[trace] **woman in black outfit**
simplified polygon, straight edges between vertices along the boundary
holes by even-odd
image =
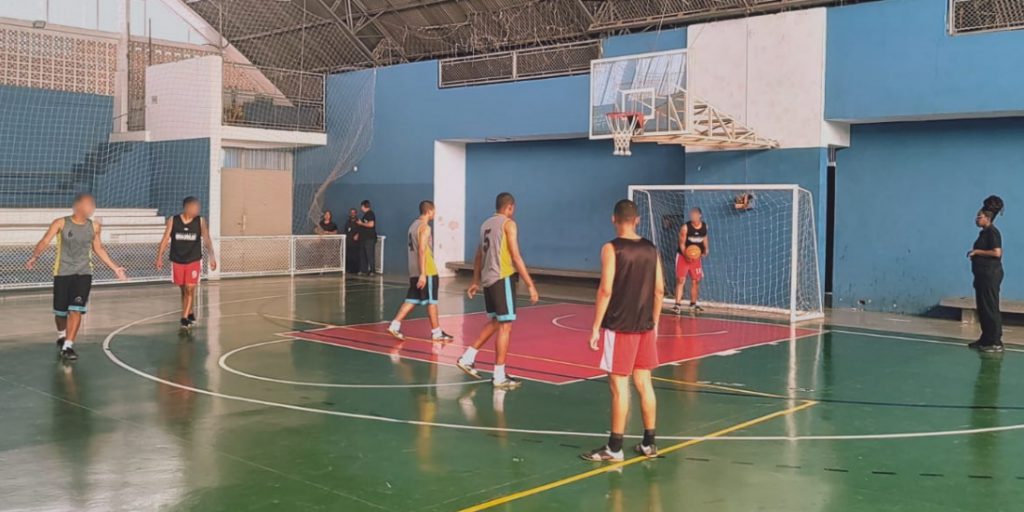
[[[979,340],[968,346],[984,352],[1003,352],[1000,304],[1000,288],[1004,275],[1001,262],[1002,254],[1001,234],[994,224],[994,220],[1003,208],[1003,201],[997,196],[990,196],[984,202],[983,207],[976,216],[976,224],[981,230],[968,256],[971,260],[974,279],[973,285],[976,293],[976,305],[982,330],[982,334]]]

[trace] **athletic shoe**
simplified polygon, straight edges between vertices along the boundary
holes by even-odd
[[[66,337],[59,337],[56,341],[57,346],[59,350],[63,349],[64,342],[66,341]]]
[[[197,324],[197,320],[195,315],[191,313],[190,313],[187,318],[188,322],[189,322],[190,326],[194,326]]]
[[[62,359],[70,361],[78,360],[78,355],[71,347],[61,350],[60,355]]]
[[[404,334],[399,331],[400,330],[393,329],[389,327],[388,329],[387,327],[387,333],[391,335],[393,337],[398,340],[403,341],[405,338]]]
[[[646,445],[641,444],[643,443],[638,443],[634,448],[634,450],[637,454],[645,456],[649,458],[654,458],[658,457],[658,452],[656,444]]]
[[[188,329],[192,326],[187,318],[181,318],[180,321],[180,328],[183,329]]]
[[[702,312],[705,310],[700,305],[696,304],[691,304],[690,307],[692,312],[696,313],[698,312]]]
[[[442,331],[439,336],[432,336],[432,341],[450,342],[454,340],[454,336]]]
[[[1001,344],[988,344],[982,346],[979,348],[980,352],[985,353],[1004,353],[1004,346]]]
[[[522,386],[522,382],[515,378],[510,376],[506,376],[505,380],[499,381],[501,382],[492,380],[492,384],[496,389],[505,390],[511,390],[516,389]]]
[[[972,342],[967,345],[968,348],[974,350],[982,348],[984,345],[979,339],[978,341]]]
[[[475,368],[473,363],[464,363],[461,358],[457,361],[456,365],[458,368],[468,375],[476,379],[481,379],[479,372]]]
[[[682,305],[679,303],[675,303],[671,309],[672,313],[677,314],[681,314],[682,310]]]
[[[580,458],[587,461],[598,462],[619,462],[624,460],[624,456],[623,451],[613,452],[606,446],[601,446],[603,447],[581,454],[580,453]]]

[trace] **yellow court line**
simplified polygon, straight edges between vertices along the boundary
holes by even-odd
[[[522,491],[504,496],[463,509],[459,512],[475,512],[489,509],[506,503],[537,494],[641,462],[651,460],[644,456],[639,456],[623,461],[605,465],[598,468]],[[801,404],[790,408],[772,413],[728,427],[699,438],[686,441],[659,450],[659,454],[663,455],[695,445],[714,438],[719,437],[780,417],[789,415],[811,407],[820,403],[815,401],[806,401]]]

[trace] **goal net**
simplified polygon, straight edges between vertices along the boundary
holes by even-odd
[[[672,301],[676,283],[675,262],[678,250],[679,232],[693,208],[699,208],[708,227],[709,254],[703,261],[704,278],[700,288],[700,302],[710,306],[786,315],[793,322],[823,317],[816,231],[811,193],[794,185],[687,185],[649,186],[639,185],[629,187],[630,198],[637,203],[641,215],[639,233],[657,244],[662,258],[667,301]],[[682,296],[689,297],[689,282]]]

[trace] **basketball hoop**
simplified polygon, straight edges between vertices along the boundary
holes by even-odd
[[[631,112],[617,111],[606,114],[612,135],[614,148],[613,155],[618,156],[631,156],[630,146],[632,138],[637,135],[643,135],[645,121],[643,113],[637,112]]]

